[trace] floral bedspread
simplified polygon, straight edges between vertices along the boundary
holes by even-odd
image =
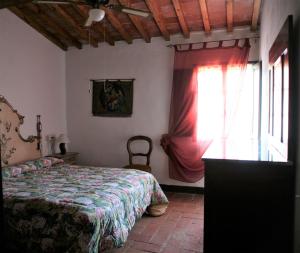
[[[151,174],[141,171],[115,168],[81,167],[61,164],[55,166],[22,173],[16,176],[4,177],[3,185],[4,195],[4,209],[7,234],[6,242],[11,250],[26,252],[86,252],[95,253],[111,247],[120,247],[126,242],[128,234],[137,219],[141,217],[149,205],[168,204],[167,199],[156,180]]]

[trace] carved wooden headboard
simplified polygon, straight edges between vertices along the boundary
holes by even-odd
[[[22,137],[19,130],[20,126],[23,122],[24,116],[21,116],[8,102],[4,97],[0,95],[0,132],[1,162],[2,166],[12,165],[29,160],[36,159],[41,157],[41,124],[39,114],[37,117],[37,136],[29,136],[26,140]]]

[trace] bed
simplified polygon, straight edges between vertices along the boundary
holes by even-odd
[[[155,178],[149,173],[131,169],[94,167],[88,166],[77,166],[66,164],[60,159],[49,157],[41,157],[41,124],[38,116],[37,121],[38,136],[32,136],[27,139],[23,139],[18,131],[23,119],[9,104],[4,98],[0,96],[1,163],[2,167],[4,204],[4,213],[6,241],[6,246],[9,251],[37,252],[101,252],[106,249],[123,246],[127,239],[129,233],[136,221],[146,212],[152,215],[162,215],[167,207],[168,201]]]

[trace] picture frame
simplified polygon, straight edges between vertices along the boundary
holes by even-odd
[[[129,117],[132,115],[133,99],[133,85],[134,79],[103,79],[101,80],[92,80],[92,91],[93,89],[92,98],[92,112],[93,116],[112,117]]]

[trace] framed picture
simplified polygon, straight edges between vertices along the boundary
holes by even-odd
[[[107,79],[105,80],[92,80],[93,89],[92,100],[92,112],[94,116],[124,117],[129,117],[132,115],[133,97],[133,85],[134,79],[117,79],[119,80],[111,79]]]

